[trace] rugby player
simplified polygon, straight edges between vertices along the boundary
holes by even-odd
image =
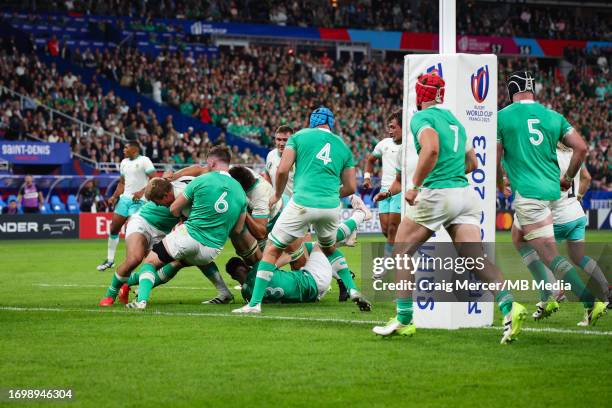
[[[330,262],[334,271],[339,275],[349,291],[350,298],[364,310],[369,310],[371,305],[359,292],[353,280],[344,256],[335,246],[339,221],[340,198],[354,194],[356,187],[355,173],[352,154],[342,139],[331,131],[334,124],[334,114],[327,108],[321,107],[314,110],[310,116],[309,127],[294,134],[288,141],[277,170],[275,192],[269,203],[271,208],[283,197],[290,169],[295,165],[294,194],[272,229],[262,260],[259,264],[252,297],[249,304],[233,311],[237,313],[260,313],[262,300],[267,286],[276,268],[275,264],[287,246],[305,236],[311,223],[317,235],[317,241]]]
[[[466,141],[466,130],[451,112],[436,105],[443,103],[445,82],[435,71],[420,76],[417,80],[416,88],[418,112],[413,115],[410,125],[419,157],[412,181],[414,186],[407,191],[405,197],[410,206],[397,231],[393,256],[413,255],[419,246],[425,242],[441,227],[446,229],[454,243],[481,243],[480,220],[481,210],[477,204],[478,200],[465,175],[466,171],[477,167],[474,151]],[[384,326],[373,327],[373,333],[383,336],[400,335],[408,336],[414,334],[416,330],[413,320],[413,310],[412,291],[400,289],[396,303],[397,315]],[[495,298],[503,317],[503,330],[502,344],[513,341],[520,332],[527,312],[523,306],[513,301],[513,295],[502,288],[496,292]],[[483,269],[472,270],[481,281],[496,284],[503,288],[503,277],[498,268],[486,260]],[[457,250],[461,256],[485,259],[480,245],[458,245]],[[397,268],[396,282],[415,281],[411,268]]]
[[[127,305],[128,308],[142,309],[146,308],[148,298],[155,283],[155,272],[161,267],[177,260],[186,265],[206,266],[213,262],[221,251],[231,232],[238,234],[244,229],[246,213],[246,196],[239,183],[228,174],[231,152],[227,147],[218,146],[211,149],[206,160],[209,172],[195,178],[175,200],[170,207],[170,212],[177,218],[184,208],[191,205],[189,216],[184,224],[178,226],[160,242],[153,247],[140,269],[138,298]]]
[[[586,216],[580,202],[582,197],[589,187],[591,178],[587,168],[582,166],[578,175],[573,179],[570,189],[561,192],[561,199],[551,202],[551,207],[555,240],[559,243],[565,240],[569,256],[573,264],[580,267],[585,273],[593,278],[600,288],[600,297],[609,303],[612,295],[609,284],[600,267],[595,260],[585,255],[584,247],[586,222]],[[525,243],[520,241],[520,225],[515,215],[512,231],[513,242],[520,253],[524,262],[532,274],[535,280],[551,283],[556,281],[550,270],[542,262],[535,251]],[[546,318],[559,309],[557,299],[563,292],[557,295],[543,287],[540,291],[540,302],[536,304],[537,309],[532,315],[535,320]],[[558,142],[556,153],[561,174],[565,174],[569,165],[572,154],[571,149]],[[583,326],[588,325],[588,321],[585,319],[577,324]]]
[[[140,154],[140,146],[138,141],[127,141],[123,151],[125,157],[120,164],[120,178],[117,187],[108,202],[111,205],[115,205],[114,213],[112,217],[107,247],[107,257],[101,264],[97,266],[97,271],[103,271],[114,266],[114,259],[117,246],[119,242],[119,234],[122,227],[128,218],[138,211],[144,203],[142,199],[146,185],[149,179],[155,177],[155,169],[151,160],[147,157]]]
[[[371,177],[376,161],[380,159],[382,162],[381,193],[385,193],[389,196],[378,201],[379,214],[380,222],[383,234],[386,238],[385,251],[385,256],[389,256],[392,251],[395,235],[399,224],[401,220],[401,194],[399,193],[392,195],[388,194],[389,188],[396,177],[396,169],[400,167],[399,165],[401,153],[402,137],[402,120],[401,111],[396,111],[391,114],[387,120],[387,131],[389,136],[377,143],[372,153],[368,155],[364,176],[363,187],[367,189],[372,188]]]
[[[281,158],[288,140],[290,136],[294,133],[293,129],[288,126],[285,125],[278,127],[275,133],[275,146],[277,147],[269,152],[266,158],[266,165],[265,170],[262,175],[275,189],[276,183],[276,176],[278,168],[280,164]],[[293,192],[295,168],[293,166],[289,172],[287,182],[283,193],[287,198],[291,198],[293,196]]]
[[[515,197],[514,202],[515,216],[518,223],[513,232],[513,240],[520,249],[522,257],[528,258],[533,249],[540,259],[553,273],[556,278],[568,282],[585,307],[585,320],[588,325],[594,325],[605,311],[605,304],[596,300],[581,280],[575,267],[564,257],[559,255],[553,223],[552,202],[561,199],[561,191],[567,191],[571,186],[583,162],[587,152],[587,147],[581,136],[562,115],[536,102],[534,98],[534,80],[530,71],[519,71],[511,74],[506,83],[511,104],[498,113],[498,189],[504,190],[503,171],[505,170]],[[573,150],[563,174],[560,173],[556,150],[558,142]],[[556,307],[554,303],[550,303],[549,314]]]

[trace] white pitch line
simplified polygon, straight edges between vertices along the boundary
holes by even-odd
[[[42,287],[49,287],[54,288],[52,287],[63,288],[107,288],[109,285],[102,285],[80,284],[55,284],[37,283],[31,285],[35,286]],[[216,290],[215,288],[197,287],[173,286],[162,285],[164,288],[173,289],[198,290],[206,290],[204,291]]]
[[[0,311],[33,312],[75,312],[92,313],[125,314],[132,316],[144,316],[148,315],[167,316],[200,317],[233,317],[289,321],[302,321],[328,323],[355,324],[363,324],[367,325],[380,324],[384,324],[384,321],[325,318],[290,316],[282,316],[247,314],[222,313],[200,312],[175,312],[147,311],[143,312],[123,310],[95,309],[73,309],[51,308],[6,307],[2,306]],[[599,331],[577,330],[550,328],[522,328],[526,332],[546,333],[569,334],[587,335],[604,336],[612,336],[612,331]],[[496,326],[473,328],[476,329],[487,329],[500,330],[503,328]]]

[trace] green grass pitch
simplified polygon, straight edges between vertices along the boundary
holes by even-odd
[[[65,405],[92,407],[109,406],[129,407],[184,406],[287,407],[291,406],[420,407],[609,406],[612,396],[612,315],[604,316],[596,327],[582,330],[575,325],[582,317],[581,305],[567,302],[551,320],[536,323],[528,319],[521,339],[509,346],[498,345],[502,331],[497,328],[449,331],[420,329],[413,338],[379,339],[369,331],[375,322],[383,322],[394,314],[393,303],[374,304],[374,311],[362,314],[352,303],[338,303],[336,285],[321,303],[306,305],[265,305],[262,317],[234,316],[230,312],[235,305],[200,305],[201,301],[215,295],[213,288],[195,268],[185,269],[165,287],[155,289],[147,312],[129,311],[119,304],[107,310],[96,307],[111,279],[111,272],[97,272],[95,268],[106,252],[106,241],[52,241],[0,241],[1,276],[0,295],[0,389],[67,388],[73,389],[74,401]],[[354,271],[360,268],[360,247],[343,249]],[[590,242],[612,243],[612,233],[588,232]],[[1,395],[0,406],[35,406],[32,402],[9,402]],[[516,256],[508,254],[510,268],[526,271]],[[232,251],[228,246],[217,261],[221,270]],[[498,234],[498,242],[509,242],[509,234]],[[535,298],[525,305],[533,313]],[[123,242],[118,251],[118,262],[123,258]],[[361,242],[381,238],[360,237]],[[501,324],[496,314],[495,325]]]

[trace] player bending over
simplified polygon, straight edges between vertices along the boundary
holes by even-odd
[[[600,297],[610,303],[612,295],[608,282],[601,269],[595,260],[585,255],[584,250],[586,216],[580,203],[580,199],[588,189],[591,178],[587,169],[583,166],[576,177],[572,181],[571,187],[566,191],[561,191],[561,198],[551,203],[553,222],[554,236],[557,243],[566,241],[569,256],[573,264],[580,267],[585,273],[593,278],[600,288]],[[522,256],[523,261],[533,275],[534,279],[546,283],[552,283],[556,281],[552,273],[539,258],[534,249],[520,239],[521,235],[521,227],[515,215],[512,230],[513,243]],[[537,309],[532,315],[535,320],[545,319],[560,308],[555,294],[543,287],[540,291],[540,300],[537,304]],[[565,175],[571,159],[572,151],[558,142],[556,154],[561,173]],[[587,315],[584,320],[578,323],[579,327],[588,325]]]
[[[231,154],[227,147],[215,147],[208,153],[207,166],[210,172],[197,177],[186,187],[183,194],[178,196],[170,207],[170,212],[177,218],[183,209],[191,205],[189,216],[185,223],[178,226],[160,242],[153,247],[140,269],[138,299],[128,304],[128,308],[144,309],[155,282],[155,274],[158,269],[177,260],[184,264],[199,266],[206,266],[213,262],[221,251],[230,233],[240,233],[244,227],[246,212],[246,197],[240,185],[228,173]]]
[[[295,163],[295,186],[294,195],[280,215],[269,236],[262,260],[259,264],[252,297],[249,304],[233,311],[237,313],[261,313],[261,304],[267,285],[276,269],[275,264],[288,245],[304,237],[312,223],[317,234],[317,239],[322,250],[328,258],[334,271],[338,274],[348,289],[351,299],[369,309],[369,302],[361,296],[353,280],[344,256],[335,246],[339,221],[340,198],[354,194],[356,186],[355,175],[352,155],[342,139],[331,131],[334,124],[334,114],[324,106],[312,112],[308,129],[302,129],[290,138],[283,153],[276,177],[275,194],[270,200],[271,207],[282,198],[290,170]]]
[[[152,162],[148,157],[140,155],[140,144],[136,141],[128,141],[125,146],[123,151],[125,157],[120,164],[120,179],[116,189],[111,197],[108,201],[110,205],[115,205],[115,208],[111,223],[107,247],[107,256],[104,262],[96,267],[98,271],[103,271],[109,268],[113,267],[116,250],[119,240],[119,234],[122,227],[128,218],[138,211],[144,203],[142,199],[147,182],[151,178],[155,176],[155,169]]]
[[[447,230],[454,243],[480,243],[480,218],[481,210],[476,204],[478,200],[466,177],[466,161],[468,170],[476,168],[476,158],[474,152],[466,142],[466,134],[463,126],[450,111],[436,106],[444,101],[444,80],[433,71],[418,78],[416,88],[418,112],[413,116],[410,125],[419,157],[413,179],[413,187],[406,192],[406,199],[410,205],[407,215],[402,221],[397,232],[393,253],[393,257],[406,255],[410,256],[442,226]],[[373,333],[383,336],[414,334],[416,330],[413,320],[412,291],[398,291],[397,315],[384,326],[373,327]],[[502,344],[513,341],[520,332],[527,312],[523,306],[514,302],[512,294],[506,290],[498,290],[495,297],[503,317],[503,330]],[[499,268],[485,260],[485,268],[473,271],[481,281],[503,285],[503,277]],[[484,258],[482,247],[469,246],[456,246],[460,256]],[[396,282],[414,281],[413,271],[409,268],[397,268]]]
[[[367,189],[372,188],[371,177],[375,162],[379,159],[382,161],[381,198],[378,202],[380,222],[383,234],[386,238],[385,251],[385,256],[390,256],[392,250],[396,232],[401,219],[401,194],[399,193],[393,195],[388,192],[391,185],[396,177],[396,168],[399,168],[402,140],[402,120],[401,111],[396,111],[391,114],[387,120],[387,130],[389,136],[377,143],[372,153],[368,156],[364,176],[363,187]]]
[[[534,100],[534,81],[531,73],[527,71],[519,71],[510,75],[507,82],[507,88],[512,104],[501,110],[498,117],[498,187],[502,192],[505,187],[503,179],[503,170],[506,170],[514,196],[515,218],[521,226],[513,229],[513,240],[520,247],[521,255],[529,261],[529,254],[534,250],[542,261],[553,273],[556,278],[571,284],[572,290],[583,303],[585,310],[585,319],[588,325],[593,325],[605,311],[604,302],[598,302],[585,286],[573,265],[564,257],[559,255],[554,233],[552,203],[561,198],[561,191],[568,191],[581,166],[587,151],[584,140],[562,115],[541,105]],[[562,176],[557,160],[556,146],[559,142],[573,150]],[[549,314],[559,305],[546,301],[545,312]],[[539,281],[546,278],[538,275],[542,272],[537,272]]]

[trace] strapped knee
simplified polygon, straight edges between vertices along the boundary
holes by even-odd
[[[550,237],[554,237],[554,229],[552,224],[549,224],[535,229],[528,233],[524,235],[524,239],[528,241],[539,238],[546,237],[546,238]]]

